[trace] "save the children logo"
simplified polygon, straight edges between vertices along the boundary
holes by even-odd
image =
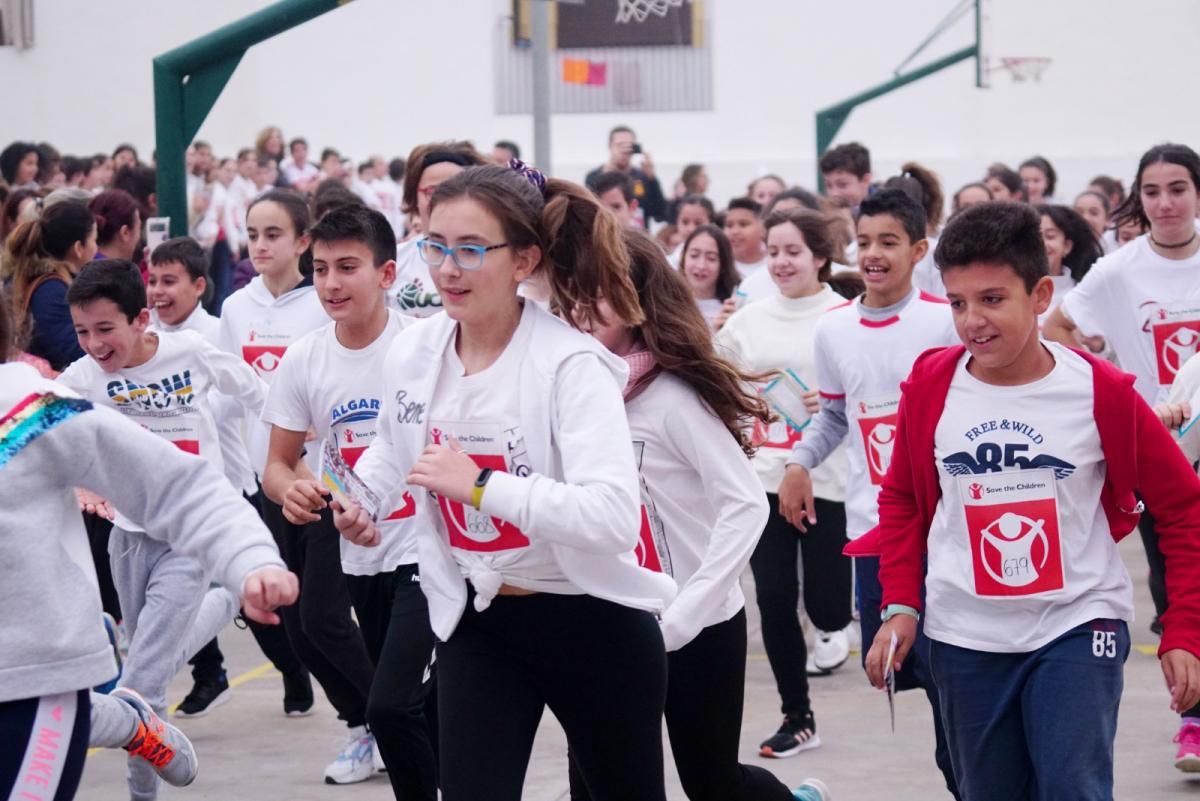
[[[1161,304],[1154,301],[1141,304],[1144,320],[1142,330],[1152,336],[1159,383],[1164,386],[1172,384],[1176,375],[1185,363],[1200,350],[1200,309],[1192,304]]]
[[[381,406],[380,399],[359,397],[350,399],[333,406],[330,411],[330,429],[339,445],[338,451],[342,459],[350,468],[354,468],[377,434],[376,428]],[[416,511],[415,500],[407,490],[402,496],[399,508],[392,511],[385,519],[391,521],[413,517]]]
[[[860,401],[857,405],[856,419],[862,439],[865,459],[872,485],[880,486],[890,466],[894,451],[896,439],[896,427],[898,419],[899,394],[894,394]]]
[[[639,540],[633,551],[639,566],[657,572],[673,575],[673,570],[670,553],[662,520],[656,509],[642,470],[645,441],[633,441],[638,468],[641,503]]]
[[[431,426],[429,434],[432,444],[451,446],[451,436],[479,468],[489,468],[497,473],[529,474],[524,439],[516,428],[502,429],[499,425],[468,422],[449,423]],[[531,544],[528,538],[515,524],[487,514],[467,504],[447,498],[438,494],[437,503],[446,527],[451,547],[474,552],[491,552],[527,548]],[[509,469],[510,462],[505,453],[514,454],[513,470]]]
[[[981,477],[961,477],[963,502],[976,595],[987,597],[1023,597],[1061,590],[1065,584],[1063,556],[1059,527],[1055,476],[1053,469],[1043,468],[985,475]]]

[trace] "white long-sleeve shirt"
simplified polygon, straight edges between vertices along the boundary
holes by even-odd
[[[656,562],[669,569],[680,590],[662,616],[662,630],[668,652],[685,646],[705,628],[728,620],[746,605],[739,581],[768,519],[768,503],[753,466],[733,436],[690,387],[672,374],[660,374],[638,395],[627,403],[626,408],[640,470],[651,506],[645,511],[652,530],[660,525],[666,551]],[[643,528],[643,548],[655,548],[655,541],[648,542]]]
[[[270,535],[254,511],[207,461],[190,457],[111,409],[85,401],[61,385],[44,379],[27,364],[0,364],[0,703],[81,689],[104,682],[117,673],[112,651],[101,624],[101,606],[84,528],[72,487],[81,487],[104,496],[136,518],[157,521],[152,536],[197,559],[232,592],[241,594],[247,574],[264,566],[284,566]]]
[[[493,472],[480,507],[485,514],[517,526],[526,538],[546,542],[566,578],[583,592],[618,604],[659,613],[676,593],[672,579],[639,566],[635,555],[640,525],[638,478],[621,391],[628,367],[594,340],[529,302],[522,314],[533,316],[529,344],[512,379],[519,388],[520,424],[526,458],[531,469],[527,474]],[[431,404],[444,363],[443,354],[453,345],[458,323],[444,315],[436,315],[406,329],[393,342],[385,362],[383,404],[375,439],[355,468],[364,481],[393,507],[409,470],[431,439],[430,421],[439,413]],[[417,505],[419,562],[422,588],[428,599],[433,630],[443,642],[450,638],[466,605],[466,586],[441,515],[426,491],[413,492]],[[496,592],[505,577],[502,573],[472,577],[478,596]]]

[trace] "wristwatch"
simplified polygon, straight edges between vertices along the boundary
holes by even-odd
[[[492,468],[483,468],[480,472],[474,484],[472,492],[471,504],[476,510],[480,509],[483,495],[485,488],[493,472]]]

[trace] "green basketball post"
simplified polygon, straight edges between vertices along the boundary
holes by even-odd
[[[351,0],[281,0],[274,4],[161,55],[153,60],[158,209],[160,215],[171,217],[170,232],[173,237],[188,233],[185,156],[186,149],[217,100],[247,50],[254,45],[346,4]]]
[[[892,92],[971,58],[976,59],[976,84],[981,87],[985,87],[984,36],[986,32],[985,0],[973,0],[975,19],[975,43],[917,69],[907,72],[898,72],[892,79],[816,112],[816,128],[817,184],[819,192],[824,192],[825,186],[819,163],[821,156],[825,153],[854,108],[869,101]],[[934,39],[946,26],[945,20],[906,61],[910,61]],[[951,12],[951,18],[957,13],[957,9]]]

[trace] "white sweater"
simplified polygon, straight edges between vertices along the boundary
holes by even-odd
[[[767,299],[750,303],[731,316],[716,338],[717,348],[751,374],[790,368],[810,389],[819,389],[816,372],[814,344],[817,323],[828,309],[848,302],[826,285],[821,292],[808,297],[791,299],[777,293]],[[802,433],[791,431],[784,422],[772,424],[767,442],[757,451],[754,462],[764,489],[771,494],[778,491],[792,447],[802,439]],[[844,446],[840,446],[829,459],[811,472],[815,497],[840,503],[845,500],[847,467]]]
[[[84,527],[72,487],[82,487],[102,495],[137,518],[156,520],[154,535],[181,552],[197,558],[230,590],[240,595],[247,574],[263,566],[284,566],[270,535],[254,511],[209,462],[188,456],[111,409],[95,406],[22,364],[0,364],[0,703],[90,687],[112,678],[117,669],[101,621],[101,606]]]
[[[492,475],[483,498],[482,512],[517,525],[527,537],[548,542],[563,574],[584,592],[625,606],[660,613],[676,592],[672,579],[639,566],[634,554],[640,527],[640,495],[631,439],[621,394],[628,368],[594,339],[577,331],[534,304],[526,303],[523,314],[534,316],[531,344],[514,379],[520,388],[521,423],[532,473],[526,476],[497,472]],[[446,315],[434,315],[405,330],[393,342],[385,363],[383,403],[376,437],[355,468],[366,483],[393,504],[405,487],[407,472],[430,441],[429,420],[437,414],[430,406],[446,350],[454,339],[458,324]],[[413,491],[417,504],[419,563],[422,589],[429,600],[432,628],[441,641],[449,640],[462,614],[467,595],[465,582],[448,541],[444,523],[427,491]]]
[[[768,518],[768,504],[753,465],[721,421],[706,407],[694,390],[673,375],[661,374],[626,406],[636,453],[640,453],[640,470],[665,539],[671,570],[680,590],[662,616],[662,630],[668,652],[684,647],[706,627],[728,620],[744,607],[745,601],[739,582]]]

